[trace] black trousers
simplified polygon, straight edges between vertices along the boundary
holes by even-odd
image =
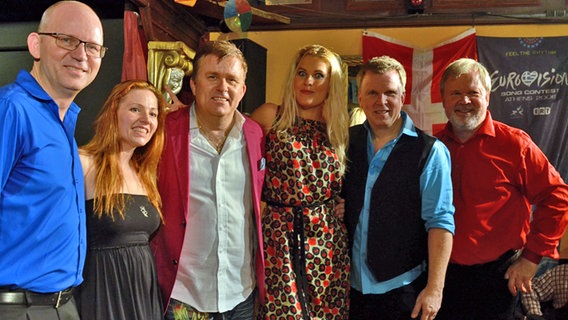
[[[0,319],[5,320],[78,320],[80,319],[74,299],[73,299],[56,309],[54,306],[38,305],[30,305],[32,306],[22,305],[0,304]]]
[[[435,320],[513,320],[516,301],[516,297],[509,292],[508,285],[508,280],[504,279],[504,274],[516,257],[514,251],[508,251],[497,260],[489,263],[469,266],[454,264],[449,264],[447,272],[442,304],[441,308]]]
[[[411,314],[419,294],[425,287],[427,279],[426,273],[424,273],[410,284],[390,291],[383,294],[363,294],[355,289],[351,288],[350,301],[350,320],[402,320],[411,319]]]

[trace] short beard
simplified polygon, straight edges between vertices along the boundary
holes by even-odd
[[[471,116],[465,118],[459,117],[453,112],[449,118],[450,122],[454,128],[460,131],[475,131],[481,124],[485,118],[485,114],[479,113],[474,114]]]

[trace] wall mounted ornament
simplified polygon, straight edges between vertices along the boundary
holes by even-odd
[[[193,59],[195,56],[195,51],[187,46],[184,42],[178,41],[173,42],[157,41],[148,41],[148,62],[147,66],[148,72],[148,80],[163,93],[167,101],[171,103],[171,99],[164,89],[164,85],[168,85],[175,94],[179,93],[183,84],[183,80],[186,76],[190,76],[193,70]]]

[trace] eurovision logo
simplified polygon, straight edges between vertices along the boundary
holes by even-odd
[[[512,71],[507,73],[500,73],[500,70],[496,70],[491,73],[492,89],[493,93],[498,90],[516,90],[519,86],[523,85],[530,88],[533,84],[539,88],[554,86],[568,86],[568,75],[567,71],[557,70],[551,67],[550,71],[544,71],[540,72],[535,70],[530,71],[528,70],[521,72]]]
[[[521,77],[521,81],[528,87],[530,87],[532,83],[536,80],[539,75],[537,71],[531,71],[533,72],[526,71],[522,73]]]

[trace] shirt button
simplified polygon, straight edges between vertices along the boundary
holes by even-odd
[[[176,265],[178,264],[178,260],[177,259],[173,259],[172,262],[175,266]]]

